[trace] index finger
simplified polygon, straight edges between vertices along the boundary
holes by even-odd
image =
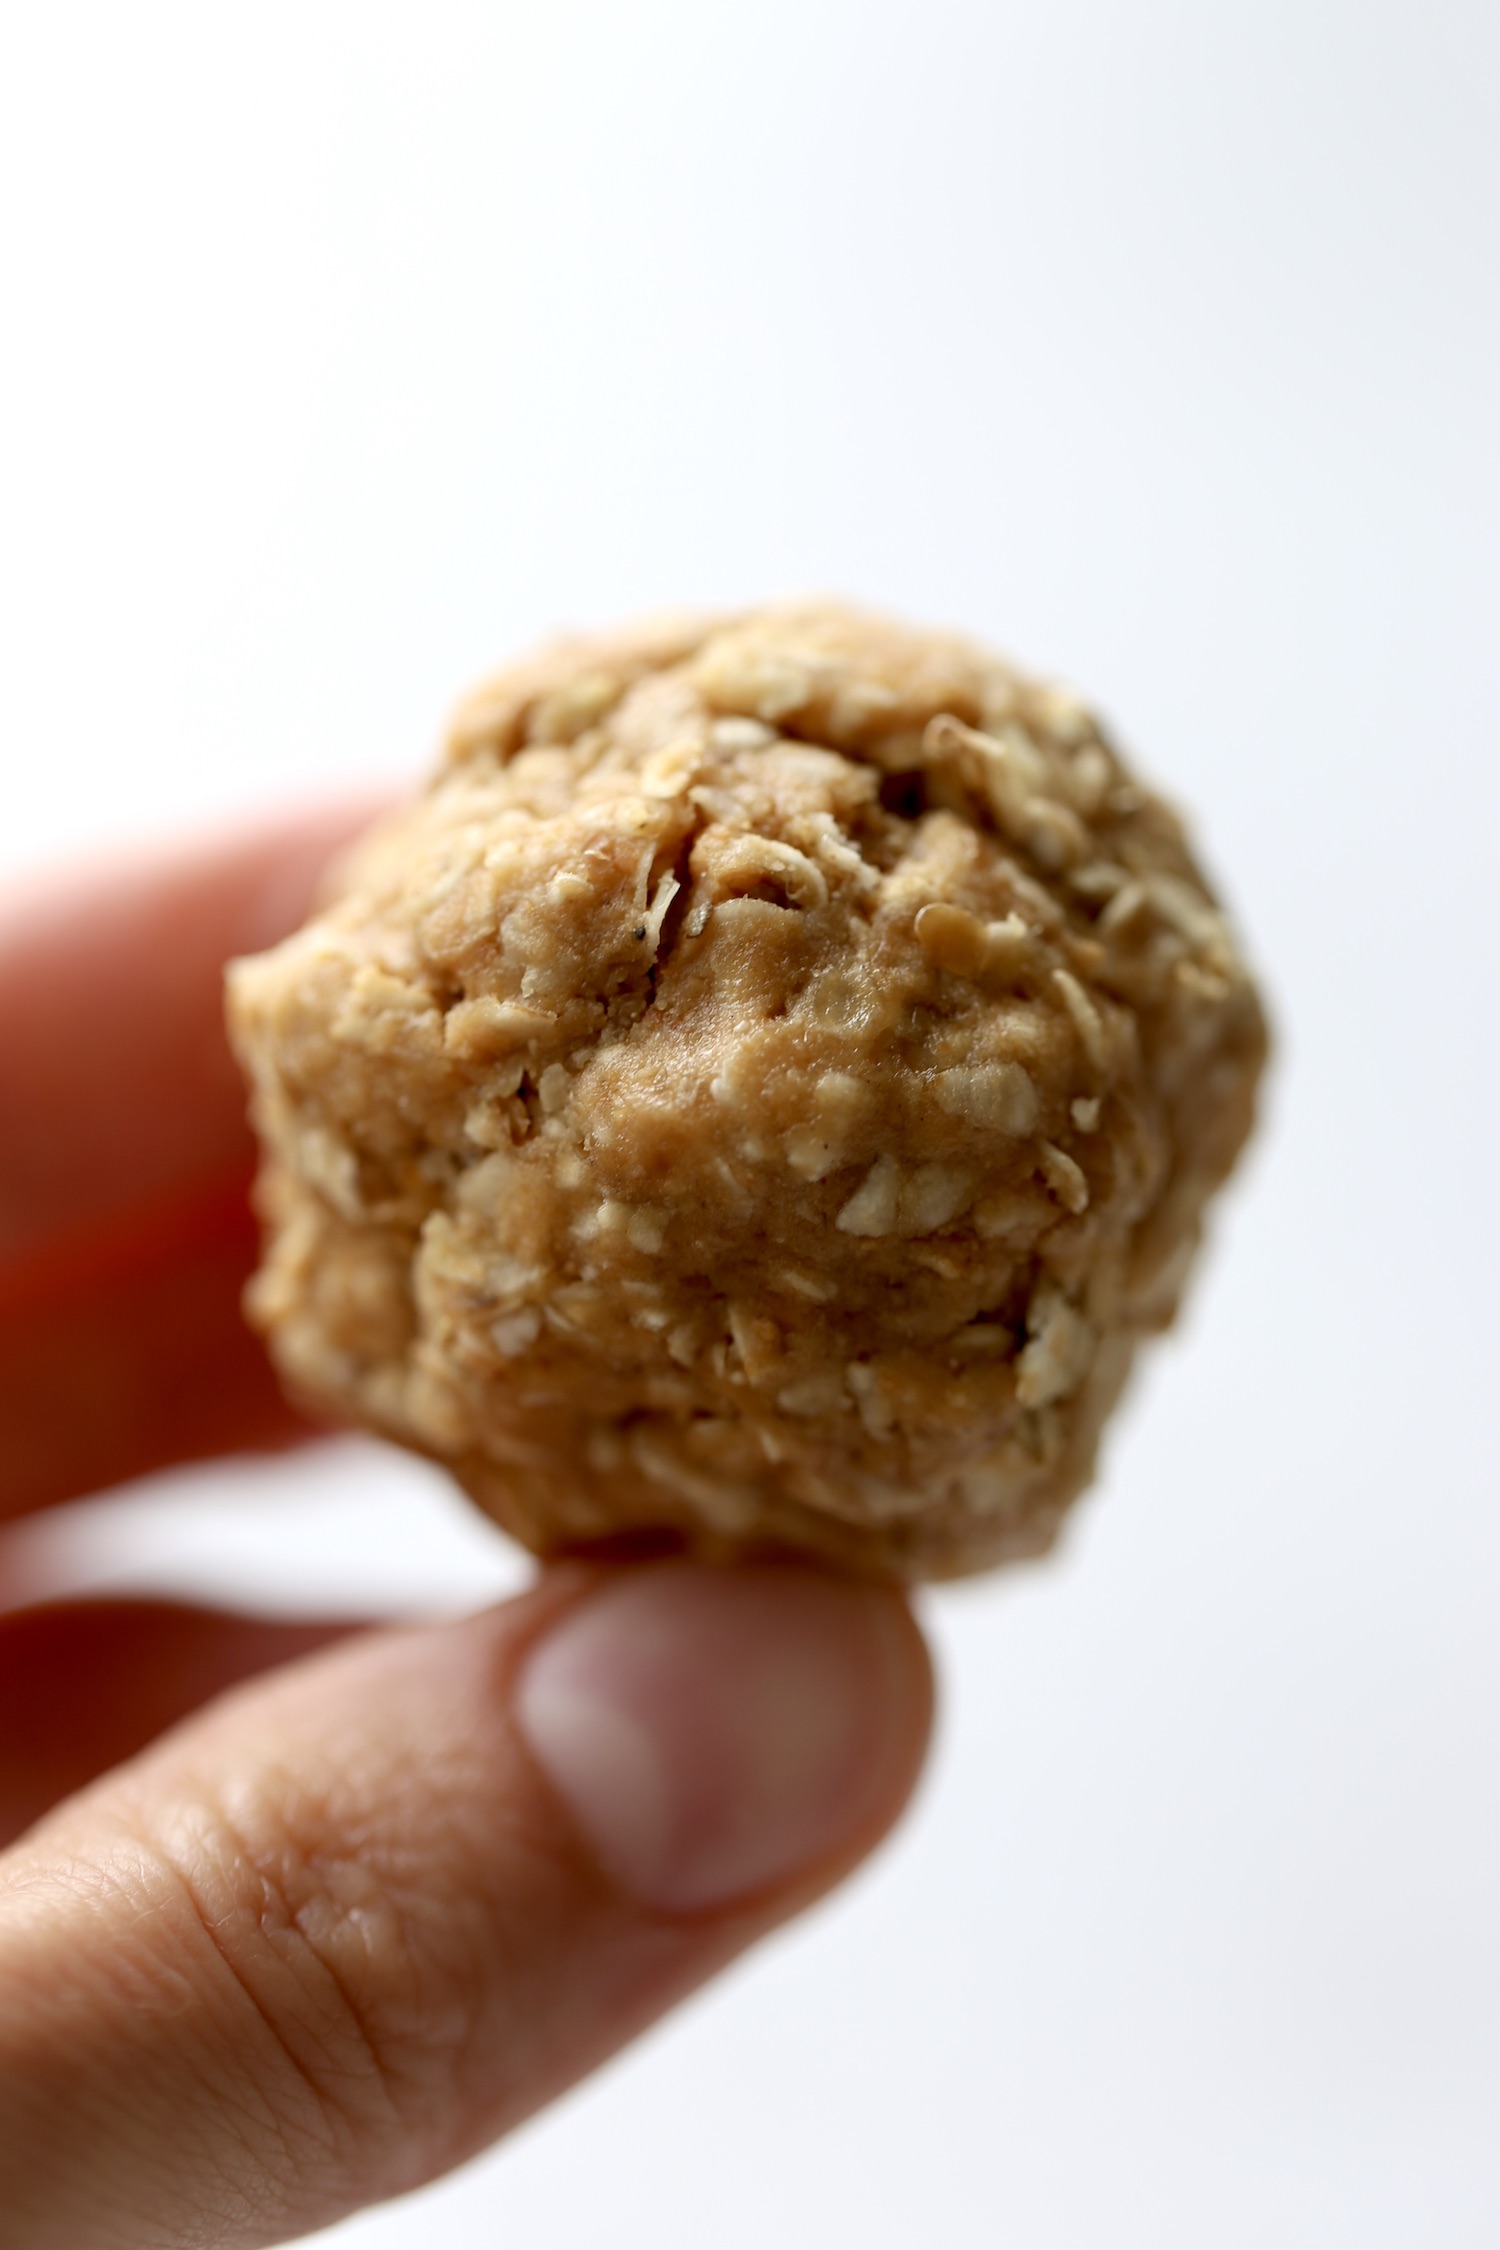
[[[248,1192],[255,1162],[242,1084],[222,1027],[222,971],[228,957],[275,942],[305,914],[329,859],[378,809],[370,800],[322,807],[229,836],[31,883],[0,904],[0,1515],[13,1514],[185,1459],[290,1440],[306,1427],[283,1402],[262,1352],[239,1318],[239,1293],[256,1255]]]

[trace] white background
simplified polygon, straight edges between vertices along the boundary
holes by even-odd
[[[548,2119],[441,2190],[340,2231],[348,2250],[510,2244],[980,2250],[1463,2250],[1500,2241],[1500,1512],[1496,1499],[1497,767],[1500,763],[1500,14],[1488,0],[569,0],[262,0],[255,8],[7,2],[0,20],[0,863],[6,869],[375,775],[417,773],[458,690],[539,630],[653,607],[827,587],[981,632],[1097,697],[1150,769],[1191,806],[1273,993],[1281,1047],[1268,1131],[1226,1210],[1184,1333],[1155,1355],[1060,1563],[929,1600],[947,1687],[941,1752],[917,1813],[868,1877]],[[519,1568],[423,1471],[358,1447],[298,1470],[169,1480],[94,1527],[93,1576],[329,1596],[477,1600]]]

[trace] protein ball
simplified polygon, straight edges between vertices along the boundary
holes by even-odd
[[[1172,1319],[1209,1198],[1246,1139],[1266,1035],[1254,988],[1173,812],[1132,776],[1087,708],[965,640],[822,604],[663,624],[561,645],[502,675],[464,707],[428,792],[356,850],[331,901],[298,935],[231,971],[231,1020],[266,1154],[259,1192],[268,1244],[249,1307],[295,1393],[442,1461],[482,1506],[534,1550],[808,1551],[902,1579],[951,1575],[1044,1550],[1092,1469],[1101,1428],[1141,1338]]]

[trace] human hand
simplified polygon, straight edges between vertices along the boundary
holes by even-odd
[[[271,1623],[160,1603],[73,1603],[0,1611],[0,2202],[6,2250],[143,2250],[278,2243],[435,2177],[560,2092],[744,1948],[835,1883],[883,1835],[911,1791],[929,1731],[930,1671],[911,1617],[897,1595],[795,1569],[713,1572],[673,1562],[627,1570],[556,1568],[520,1599],[456,1624],[373,1630]],[[220,1028],[220,966],[294,924],[351,816],[345,811],[19,894],[0,910],[0,1521],[186,1458],[289,1445],[306,1434],[239,1318],[238,1295],[254,1253],[243,1093]]]

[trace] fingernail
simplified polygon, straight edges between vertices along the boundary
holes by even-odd
[[[791,1879],[860,1840],[893,1801],[916,1761],[925,1717],[925,1674],[914,1635],[895,1595],[795,1570],[720,1571],[673,1563],[623,1573],[566,1615],[531,1653],[518,1683],[516,1711],[531,1750],[609,1878],[641,1903],[665,1911],[699,1911],[741,1900]]]

